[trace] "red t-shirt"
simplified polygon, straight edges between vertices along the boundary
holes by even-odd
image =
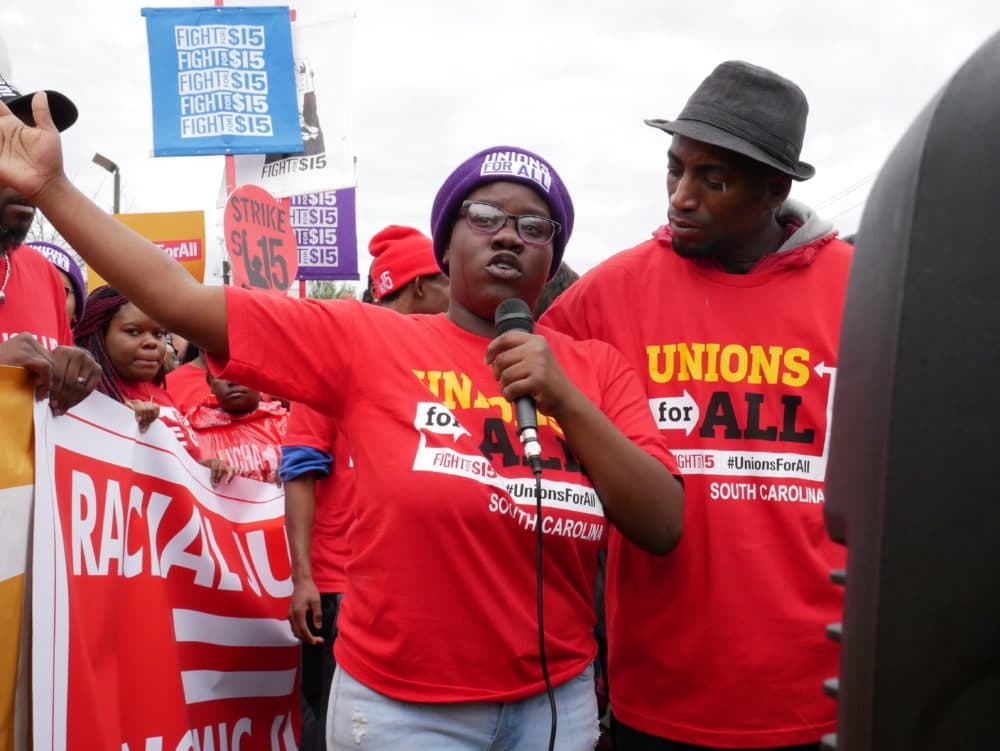
[[[607,603],[611,705],[620,721],[649,734],[695,745],[740,748],[783,746],[814,742],[834,727],[836,706],[822,691],[822,681],[838,673],[838,646],[825,638],[824,625],[841,620],[843,592],[829,581],[829,570],[844,566],[845,549],[829,540],[823,521],[824,480],[841,316],[852,247],[829,236],[812,244],[765,258],[748,275],[729,274],[707,263],[679,258],[663,234],[607,260],[563,293],[542,318],[542,322],[579,338],[592,337],[614,344],[644,376],[651,411],[666,436],[685,478],[685,531],[677,548],[665,557],[649,556],[613,533],[609,549]]]
[[[221,377],[257,387],[330,413],[349,439],[356,468],[355,520],[348,535],[352,553],[335,648],[337,663],[370,688],[401,701],[516,701],[544,690],[538,658],[536,604],[534,482],[519,445],[511,410],[483,357],[489,340],[459,329],[443,315],[404,315],[356,301],[296,300],[227,288],[230,359]],[[592,485],[570,454],[555,423],[541,415],[538,428],[544,457],[544,591],[547,659],[554,685],[581,673],[595,656],[593,594],[597,552],[604,544],[607,521]],[[628,436],[672,469],[671,459],[649,415],[638,378],[614,350],[601,342],[576,342],[557,333],[541,330],[566,373]]]
[[[183,414],[187,415],[196,407],[212,395],[206,379],[207,372],[204,367],[199,367],[191,363],[187,363],[178,367],[166,375],[166,389],[174,401],[177,407]]]
[[[237,470],[239,475],[263,482],[273,483],[277,481],[277,475],[280,462],[280,448],[288,419],[288,412],[279,402],[261,402],[255,410],[246,414],[232,414],[221,409],[213,396],[198,405],[189,413],[188,420],[196,435],[202,457],[220,459]]]
[[[304,446],[331,454],[332,460],[330,475],[316,482],[316,504],[310,546],[310,561],[314,582],[321,593],[343,593],[346,586],[346,569],[350,553],[348,533],[355,514],[353,509],[355,476],[353,462],[348,442],[331,417],[302,403],[294,403],[291,408],[283,446]]]
[[[179,410],[171,397],[165,389],[151,382],[121,382],[120,387],[125,398],[143,401],[152,401],[160,406],[158,419],[167,426],[189,454],[196,460],[200,461],[202,457],[199,447],[197,438],[187,419]]]
[[[51,350],[60,345],[73,346],[73,340],[66,313],[66,293],[56,269],[45,257],[29,246],[21,245],[8,252],[8,263],[12,264],[5,292],[5,302],[0,305],[0,341],[6,341],[18,334],[25,332],[32,334],[44,348]],[[0,260],[0,269],[5,264]],[[0,272],[0,283],[4,276]]]

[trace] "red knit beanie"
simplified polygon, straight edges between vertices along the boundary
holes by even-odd
[[[435,258],[431,239],[415,228],[396,225],[390,225],[374,235],[369,244],[369,251],[374,258],[371,269],[375,298],[380,300],[387,295],[400,289],[419,276],[437,275],[441,273]]]

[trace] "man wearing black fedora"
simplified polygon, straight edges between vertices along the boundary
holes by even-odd
[[[587,274],[557,300],[541,321],[580,338],[601,338],[623,351],[644,378],[652,416],[667,437],[685,477],[685,528],[680,544],[664,558],[646,554],[612,533],[609,543],[607,598],[610,691],[617,751],[675,751],[679,749],[818,749],[820,738],[834,728],[835,704],[822,693],[822,680],[837,674],[837,646],[825,639],[825,624],[841,620],[842,594],[829,580],[829,570],[844,566],[845,553],[826,536],[823,519],[824,479],[841,315],[852,251],[811,209],[788,198],[792,182],[813,177],[814,168],[800,159],[809,105],[799,86],[765,68],[730,60],[719,65],[697,88],[676,119],[645,121],[671,136],[667,159],[667,223],[636,247],[613,256]]]
[[[74,347],[66,310],[66,292],[58,273],[44,256],[24,243],[35,216],[35,207],[29,198],[0,183],[0,343],[26,332],[33,336],[44,349],[51,352],[47,389],[51,407],[58,413],[75,404],[94,390],[99,383],[101,369],[88,352]],[[31,100],[33,93],[23,94],[10,83],[7,71],[0,70],[0,99],[18,116],[32,123]],[[77,109],[67,97],[55,91],[47,91],[54,122],[61,131],[77,120]]]

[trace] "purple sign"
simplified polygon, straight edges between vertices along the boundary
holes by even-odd
[[[296,280],[359,280],[357,250],[355,207],[355,188],[346,188],[337,190],[292,196],[290,200],[290,216],[298,247],[298,270]]]

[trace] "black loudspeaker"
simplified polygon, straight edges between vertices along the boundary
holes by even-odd
[[[827,631],[842,642],[840,676],[826,687],[839,700],[837,734],[823,743],[840,751],[1000,750],[1000,279],[1000,37],[984,43],[917,118],[881,170],[862,218],[848,290],[841,337],[825,509],[828,532],[848,548],[844,620]]]

